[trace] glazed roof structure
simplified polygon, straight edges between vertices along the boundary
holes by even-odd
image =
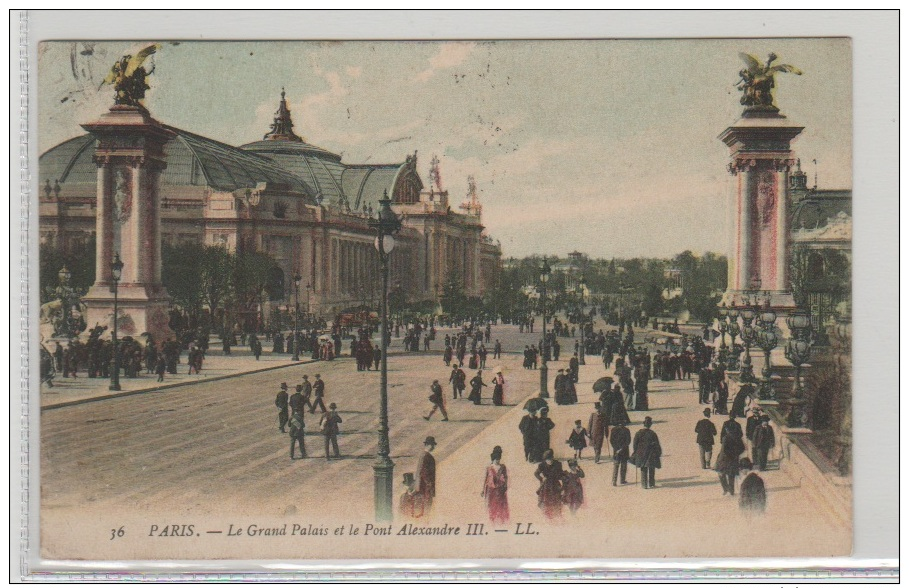
[[[183,186],[208,186],[217,191],[231,191],[256,187],[258,183],[265,182],[282,186],[286,189],[304,196],[315,204],[316,189],[299,176],[284,169],[269,158],[170,126],[163,125],[176,134],[174,139],[165,144],[164,151],[167,167],[162,174],[162,183],[166,185]],[[72,184],[95,184],[97,180],[97,168],[93,161],[97,140],[89,133],[66,141],[42,154],[39,159],[39,180],[42,186],[46,181],[59,181],[61,185]]]

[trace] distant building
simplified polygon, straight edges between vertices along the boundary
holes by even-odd
[[[379,288],[378,257],[374,247],[375,232],[366,223],[378,210],[378,201],[387,193],[404,224],[391,257],[390,288],[402,290],[410,301],[438,299],[438,287],[452,274],[464,283],[466,295],[479,296],[497,281],[501,268],[501,248],[485,234],[475,193],[465,214],[452,210],[447,192],[425,188],[417,170],[417,153],[393,164],[346,164],[339,155],[308,143],[296,134],[283,91],[273,124],[262,140],[236,147],[168,126],[177,136],[164,147],[167,166],[161,178],[161,232],[163,244],[221,245],[231,250],[257,250],[269,253],[277,260],[283,284],[270,304],[287,304],[293,291],[292,276],[299,272],[309,298],[300,304],[318,313],[332,314],[343,308],[376,300]],[[66,253],[83,251],[95,232],[97,173],[93,157],[97,140],[88,133],[64,142],[42,154],[39,161],[39,228],[41,242]]]
[[[791,225],[792,287],[798,303],[811,313],[815,331],[823,336],[824,330],[822,326],[831,320],[838,305],[851,297],[852,234],[852,190],[845,190],[808,188],[807,175],[801,168],[801,162],[797,161],[795,170],[790,176],[789,186],[792,204],[791,213]]]

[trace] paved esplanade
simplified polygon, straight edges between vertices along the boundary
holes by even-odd
[[[236,549],[237,539],[220,534],[204,535],[205,530],[227,530],[227,523],[268,525],[373,522],[373,463],[377,442],[378,372],[357,372],[351,358],[344,358],[194,385],[43,411],[41,432],[42,526],[55,540],[42,545],[45,555],[79,556],[81,545],[108,539],[112,526],[125,525],[128,537],[109,543],[110,558],[137,556],[129,539],[149,534],[150,525],[192,524],[206,541],[162,541],[154,545],[156,557],[211,557],[221,548]],[[701,469],[693,430],[703,408],[697,402],[696,381],[650,382],[650,412],[631,412],[633,435],[646,414],[652,417],[663,448],[663,468],[657,471],[657,489],[645,491],[635,484],[635,470],[630,466],[628,486],[611,486],[612,465],[604,446],[604,461],[596,466],[588,448],[583,461],[586,504],[573,519],[566,507],[563,521],[548,524],[537,507],[535,466],[525,463],[518,425],[525,399],[538,393],[538,372],[521,368],[523,346],[539,340],[540,332],[519,335],[515,326],[496,326],[491,340],[501,339],[507,354],[501,361],[488,359],[484,380],[490,384],[493,366],[503,365],[506,371],[506,407],[491,406],[492,385],[484,390],[484,405],[451,400],[448,371],[441,359],[443,329],[433,344],[434,354],[394,354],[389,361],[391,443],[397,498],[403,473],[414,470],[426,435],[437,438],[438,488],[434,515],[418,524],[483,523],[490,529],[480,489],[492,446],[501,445],[508,470],[511,523],[532,523],[539,535],[489,534],[480,551],[483,557],[603,557],[843,554],[851,548],[845,526],[784,471],[762,473],[768,488],[768,512],[759,519],[742,518],[736,499],[723,495],[715,472]],[[340,442],[343,460],[325,461],[317,414],[306,414],[308,460],[289,460],[289,436],[278,433],[274,397],[282,380],[292,385],[318,372],[327,383],[326,402],[337,402],[342,419]],[[242,543],[244,556],[286,558],[369,557],[387,555],[381,543],[353,537],[340,552],[330,543],[311,540]],[[558,459],[568,460],[572,451],[565,443],[575,418],[586,423],[593,407],[592,381],[606,373],[598,357],[590,357],[580,370],[579,405],[551,407],[552,445]],[[396,557],[464,557],[466,548],[478,557],[469,537],[447,538],[420,537]],[[443,383],[450,422],[424,421],[433,377]],[[562,360],[550,364],[551,379],[570,359],[574,340],[562,339]],[[405,521],[396,516],[395,532]],[[725,417],[713,417],[718,429]]]

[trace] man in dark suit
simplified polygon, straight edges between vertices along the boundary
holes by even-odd
[[[319,374],[315,374],[315,380],[312,385],[313,394],[315,399],[312,403],[310,411],[313,415],[317,406],[321,408],[322,413],[325,414],[326,410],[324,402],[325,388],[325,383],[321,379]]]
[[[424,452],[419,459],[416,472],[417,492],[422,496],[424,507],[427,511],[431,506],[436,493],[436,462],[432,452],[436,446],[436,441],[433,436],[427,436],[424,442]]]
[[[460,369],[459,364],[455,363],[451,372],[449,380],[452,386],[453,394],[453,398],[456,399],[463,396],[464,385],[465,385],[466,374]]]
[[[329,405],[329,412],[322,415],[320,422],[320,427],[325,439],[325,456],[326,460],[333,458],[328,451],[331,447],[334,459],[339,459],[340,455],[337,437],[339,433],[339,424],[343,421],[336,411],[337,406],[334,402]]]
[[[423,417],[427,422],[437,410],[441,413],[443,421],[448,421],[448,417],[444,402],[443,390],[437,379],[433,381],[431,388],[432,393],[429,398],[429,399],[433,406],[428,415]]]
[[[740,439],[744,436],[741,425],[737,422],[735,413],[730,412],[728,420],[723,424],[720,435],[720,443],[722,444],[728,434],[733,433]]]
[[[650,489],[655,487],[655,469],[661,468],[661,447],[657,434],[651,430],[652,418],[648,416],[644,420],[643,424],[644,428],[638,431],[634,437],[633,446],[632,462],[641,469],[642,485],[643,489]]]
[[[695,428],[696,437],[696,441],[699,447],[700,458],[703,469],[709,469],[712,457],[712,450],[717,432],[716,427],[709,418],[711,413],[710,409],[704,409],[704,418],[698,421]]]
[[[612,482],[615,487],[621,477],[621,484],[626,484],[627,466],[629,458],[629,448],[631,441],[630,430],[623,424],[617,424],[612,429],[610,435],[610,443],[613,449],[613,457],[614,465]]]
[[[577,352],[576,352],[569,361],[569,372],[568,376],[572,383],[578,383],[579,379],[579,361]]]
[[[311,384],[308,379],[308,375],[303,374],[303,381],[301,387],[301,391],[303,406],[308,407],[312,413],[313,411],[313,405],[311,401],[311,397],[313,388]]]
[[[301,392],[304,386],[301,385],[296,385],[295,392],[289,399],[289,408],[292,413],[297,412],[303,413],[304,408],[304,402],[303,397]]]
[[[285,427],[286,427],[289,417],[288,407],[289,399],[287,391],[288,387],[286,383],[282,383],[280,386],[280,390],[275,399],[275,405],[279,410],[278,419],[279,417],[279,429],[281,433],[286,433]]]
[[[760,471],[765,471],[767,466],[768,454],[771,448],[775,447],[775,437],[774,432],[770,424],[770,418],[767,414],[761,417],[761,423],[754,432],[754,436],[752,441],[753,451],[757,459],[754,464]]]

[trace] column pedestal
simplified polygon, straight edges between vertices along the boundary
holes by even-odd
[[[96,237],[96,281],[83,299],[87,312],[87,323],[90,328],[98,324],[113,327],[113,295],[110,263],[116,253],[124,264],[118,288],[118,335],[136,337],[148,332],[159,343],[174,335],[168,325],[170,300],[161,282],[160,243],[160,207],[159,178],[166,165],[164,158],[164,144],[176,135],[155,120],[142,107],[114,106],[97,121],[82,126],[99,140],[94,159],[98,167]]]

